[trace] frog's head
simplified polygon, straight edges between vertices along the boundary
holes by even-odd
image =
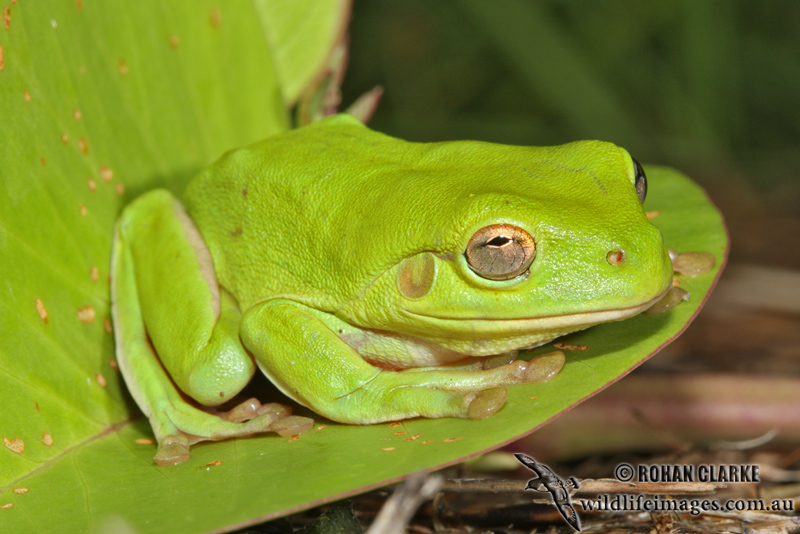
[[[648,221],[642,207],[647,188],[643,169],[626,151],[610,143],[583,141],[555,147],[509,147],[473,142],[420,145],[412,166],[407,163],[387,171],[383,181],[393,182],[391,215],[402,229],[384,245],[394,254],[390,267],[338,313],[348,320],[363,327],[387,330],[426,339],[461,353],[477,356],[490,355],[542,344],[556,337],[600,323],[624,319],[646,310],[670,288],[673,270],[659,230]]]

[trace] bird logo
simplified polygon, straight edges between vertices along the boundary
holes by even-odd
[[[570,493],[571,489],[580,489],[580,484],[575,477],[570,477],[568,481],[564,481],[547,466],[538,462],[533,458],[525,454],[515,453],[514,455],[520,463],[535,473],[537,477],[527,481],[526,489],[550,494],[557,509],[567,523],[577,532],[581,531],[580,519],[572,503]]]

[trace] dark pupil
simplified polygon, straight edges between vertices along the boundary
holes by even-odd
[[[512,242],[511,238],[503,236],[496,236],[486,243],[487,246],[496,247],[501,247],[508,244]]]

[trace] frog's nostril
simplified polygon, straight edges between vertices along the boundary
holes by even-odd
[[[607,254],[606,258],[609,264],[613,265],[617,265],[623,263],[625,259],[625,255],[624,251],[620,250],[612,250]]]

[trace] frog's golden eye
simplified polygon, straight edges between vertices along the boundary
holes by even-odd
[[[508,224],[495,224],[480,229],[473,235],[468,244],[465,255],[469,266],[477,275],[490,280],[507,280],[518,276],[526,271],[530,266],[534,258],[536,249],[534,239],[524,229]]]
[[[634,181],[635,188],[638,195],[639,199],[642,204],[645,200],[647,192],[647,181],[646,176],[642,167],[635,159],[631,158],[633,162],[635,180]]]

